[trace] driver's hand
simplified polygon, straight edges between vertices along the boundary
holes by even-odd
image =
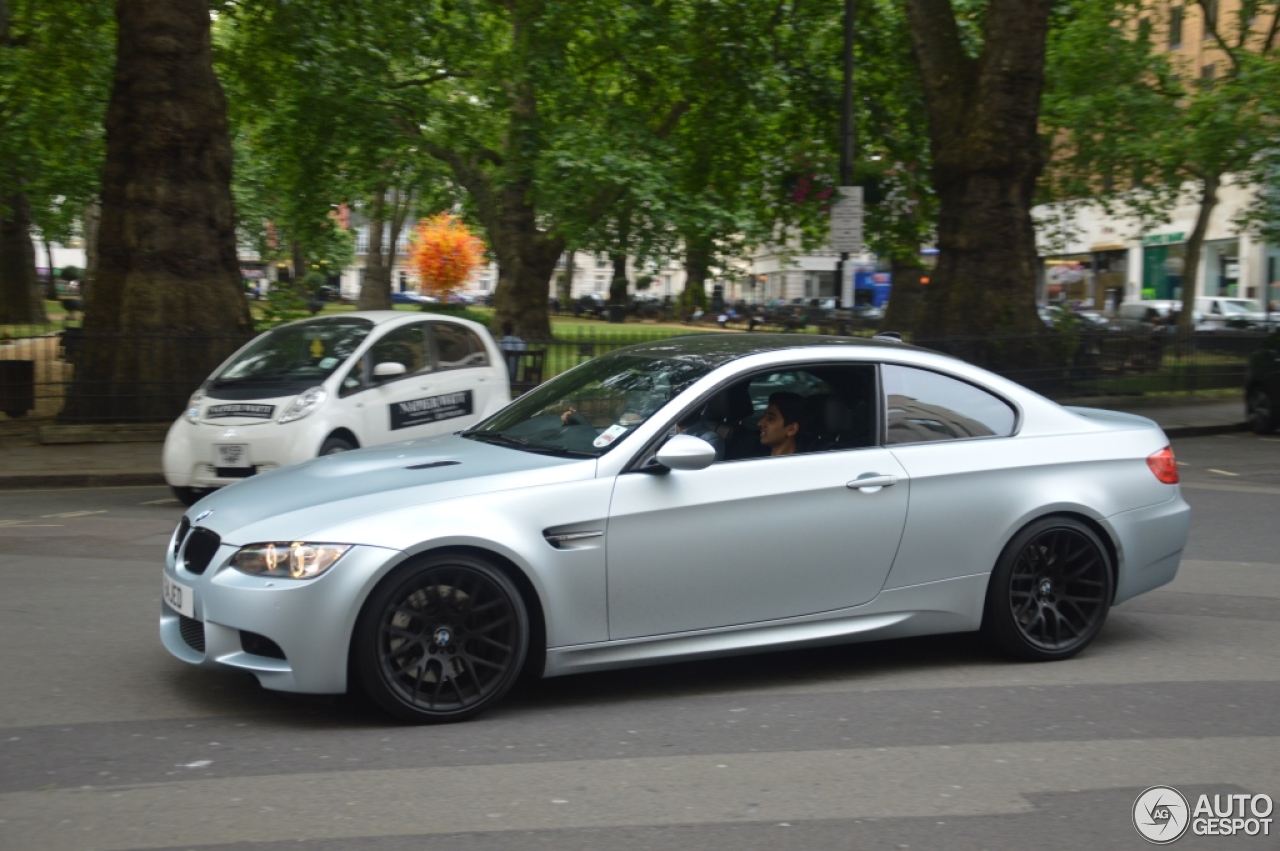
[[[561,419],[562,425],[568,425],[569,423],[570,417],[577,413],[576,409],[572,407],[568,407],[561,415]]]

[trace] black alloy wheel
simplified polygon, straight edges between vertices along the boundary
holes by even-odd
[[[530,631],[528,613],[519,592],[509,578],[489,561],[475,556],[446,554],[414,561],[394,572],[377,587],[363,609],[355,633],[355,659],[361,684],[373,700],[400,719],[416,723],[446,723],[472,718],[496,704],[517,680],[527,657]]]
[[[1249,391],[1247,402],[1247,411],[1250,424],[1255,434],[1266,435],[1273,433],[1277,426],[1275,404],[1270,394],[1264,388],[1256,387]]]
[[[1064,660],[1080,652],[1094,639],[1103,626],[1115,590],[1109,554],[1095,533],[1086,525],[1069,517],[1049,517],[1028,525],[1009,543],[993,572],[986,599],[983,632],[1001,649],[1023,659],[1042,661]]]

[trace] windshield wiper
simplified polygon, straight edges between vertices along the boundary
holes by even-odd
[[[461,437],[472,437],[487,442],[520,448],[529,448],[528,442],[519,438],[510,437],[500,433],[479,429],[471,429],[458,432]]]
[[[540,444],[535,444],[523,439],[481,429],[472,429],[459,432],[459,436],[473,438],[496,445],[501,445],[535,453],[551,455],[562,457],[577,457],[596,458],[599,454],[588,451]]]

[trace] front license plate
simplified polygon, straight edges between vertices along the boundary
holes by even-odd
[[[239,444],[221,444],[217,446],[218,458],[218,467],[228,467],[233,468],[250,466],[247,449],[247,445]]]
[[[194,618],[194,606],[193,589],[171,579],[167,574],[163,574],[163,587],[162,592],[165,603],[173,609],[186,617]]]

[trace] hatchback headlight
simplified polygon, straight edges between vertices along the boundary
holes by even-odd
[[[315,577],[326,571],[350,549],[351,545],[298,542],[271,542],[249,545],[241,548],[232,558],[230,564],[234,568],[249,575],[299,579],[307,579]]]
[[[194,424],[198,424],[202,414],[202,403],[204,396],[204,390],[202,388],[195,391],[191,396],[184,414],[185,418],[190,422]]]
[[[310,414],[322,404],[327,397],[327,393],[321,386],[316,386],[305,391],[292,401],[279,416],[277,423],[285,423],[300,419]]]

